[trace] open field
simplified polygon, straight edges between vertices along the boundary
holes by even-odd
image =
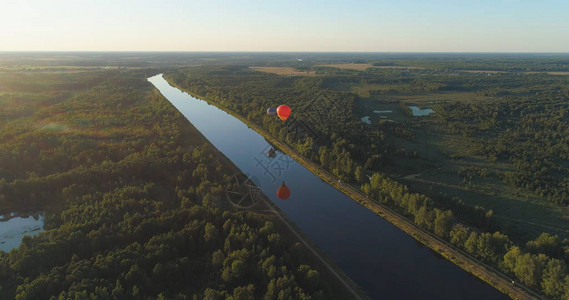
[[[331,67],[335,68],[346,69],[362,71],[372,67],[372,65],[370,64],[364,63],[366,64],[331,64],[317,65],[320,67]]]
[[[497,99],[496,97],[480,95],[474,92],[456,92],[452,91],[415,93],[396,94],[374,95],[370,95],[370,91],[379,90],[391,87],[397,87],[400,85],[382,85],[360,84],[352,86],[352,92],[357,93],[359,97],[369,98],[375,101],[382,102],[395,102],[402,101],[406,103],[428,103],[430,104],[440,102],[468,102],[491,101]]]
[[[413,178],[402,178],[405,183],[415,191],[430,195],[444,194],[458,197],[471,206],[479,205],[492,210],[498,224],[503,231],[516,241],[524,242],[534,239],[543,232],[549,232],[564,238],[569,237],[569,215],[561,209],[556,207],[528,192],[519,192],[495,180],[480,178],[467,179],[464,184],[461,178],[456,173],[452,166],[446,166],[451,169],[440,169],[424,172]],[[457,164],[456,169],[461,165]]]
[[[348,69],[361,71],[365,70],[369,68],[386,69],[425,69],[421,67],[405,66],[374,66],[371,64],[365,63],[355,64],[351,64],[345,63],[347,64],[328,64],[318,65],[316,66],[326,67],[330,67],[344,69]]]
[[[351,91],[361,97],[372,97],[371,92],[374,91],[380,92],[387,93],[392,90],[397,90],[397,89],[405,87],[405,85],[403,84],[369,84],[365,83],[363,84],[358,84],[352,85]]]
[[[408,159],[402,159],[397,162],[397,168],[393,168],[392,172],[400,171],[401,180],[409,186],[412,190],[432,196],[445,195],[462,199],[465,203],[474,206],[478,205],[493,210],[497,222],[500,228],[516,241],[523,243],[536,238],[543,232],[547,232],[558,235],[562,238],[569,238],[569,212],[530,192],[508,186],[499,179],[496,174],[512,170],[512,166],[506,162],[492,162],[485,158],[469,155],[468,143],[464,142],[460,136],[449,134],[445,134],[433,129],[419,129],[414,131],[415,137],[412,141],[400,138],[389,139],[395,144],[410,151],[418,151],[421,163]],[[467,168],[472,166],[488,170],[489,175],[485,177],[474,175],[459,176],[458,172],[461,167]],[[410,174],[421,174],[416,176],[404,176]]]
[[[407,115],[401,108],[397,102],[379,102],[363,98],[359,98],[357,107],[354,110],[354,112],[359,118],[365,116],[369,116],[372,126],[377,126],[381,120],[392,120],[396,122],[402,122],[411,121],[412,118]]]
[[[569,238],[569,211],[553,204],[542,197],[537,196],[531,192],[511,187],[500,180],[497,175],[514,169],[510,162],[493,162],[486,158],[469,154],[469,143],[465,143],[462,137],[455,135],[443,134],[433,129],[433,137],[423,137],[423,140],[431,146],[430,150],[444,153],[445,158],[436,162],[441,168],[441,174],[429,174],[424,177],[436,182],[448,184],[447,193],[456,193],[467,203],[473,205],[479,205],[493,210],[499,224],[513,238],[525,241],[536,238],[541,232],[549,232],[558,235],[563,238]],[[489,170],[488,177],[472,176],[459,176],[458,172],[461,167],[473,167]]]
[[[316,75],[315,71],[300,71],[295,69],[291,67],[248,67],[251,69],[257,71],[276,74],[278,75],[299,76],[312,76]]]
[[[389,69],[412,70],[421,70],[426,69],[425,67],[409,66],[375,66],[371,64],[367,63],[344,63],[340,64],[329,64],[315,65],[321,67],[331,67],[335,68],[362,71],[366,70],[370,68],[381,69]],[[461,69],[456,71],[471,73],[498,74],[516,73],[523,74],[537,74],[560,75],[569,75],[569,72],[561,71],[533,71],[517,72],[497,70],[479,70]]]
[[[513,166],[508,162],[493,162],[484,157],[479,157],[467,154],[471,151],[469,143],[465,142],[465,137],[456,134],[444,133],[444,128],[427,127],[413,129],[414,139],[389,136],[390,143],[409,152],[417,151],[421,160],[400,157],[394,164],[382,171],[397,177],[415,191],[435,197],[442,195],[455,196],[463,200],[466,204],[474,206],[478,205],[493,210],[498,226],[515,240],[522,243],[534,239],[543,232],[549,232],[558,235],[562,238],[569,238],[569,211],[555,205],[531,192],[511,187],[501,181],[497,176],[507,171],[513,171]],[[384,86],[378,85],[361,84],[352,87],[352,91],[360,95],[353,112],[358,118],[369,115],[372,127],[377,127],[381,120],[392,120],[399,123],[413,122],[413,118],[409,117],[400,107],[400,103],[428,106],[440,102],[465,102],[480,103],[496,101],[497,97],[484,96],[473,92],[440,92],[428,93],[390,94],[365,97],[369,91]],[[485,169],[491,174],[487,177],[471,176],[458,176],[460,167],[467,168],[472,166]],[[409,174],[420,174],[416,176],[408,177]]]
[[[423,67],[407,66],[374,66],[370,64],[352,64],[347,63],[343,64],[328,64],[316,65],[316,67],[329,67],[349,70],[364,71],[370,68],[381,69],[415,70],[423,70]],[[311,70],[307,71],[301,71],[291,67],[255,67],[253,65],[250,69],[262,72],[270,73],[287,76],[313,76],[318,74],[316,72]],[[514,72],[494,70],[457,70],[461,72],[477,74],[506,74],[510,73],[529,74],[567,75],[569,75],[569,72],[543,71]],[[361,84],[354,88],[354,92],[364,97],[369,97],[369,90],[380,90],[388,91],[391,89],[396,89],[401,87],[404,85],[393,85],[387,84],[383,85],[371,84]],[[17,67],[20,69],[26,67]]]
[[[8,66],[0,66],[0,71],[38,71],[36,72],[45,71],[51,71],[59,73],[62,72],[78,72],[83,71],[104,70],[119,69],[125,67],[111,66],[75,66],[71,65],[51,66],[26,65]]]
[[[406,66],[374,66],[374,68],[383,69],[402,69],[417,70],[426,69],[422,67]]]
[[[461,70],[462,72],[471,73],[482,73],[495,74],[499,74],[510,73],[506,71],[488,70]]]
[[[569,75],[569,72],[557,71],[537,71],[517,72],[502,71],[496,70],[461,70],[463,72],[472,73],[476,73],[497,74],[515,73],[526,74],[539,74],[558,75]]]
[[[437,130],[428,126],[421,128],[413,128],[414,139],[390,136],[389,141],[397,148],[405,149],[407,153],[415,151],[419,154],[420,160],[405,158],[399,159],[384,172],[403,177],[410,174],[422,174],[414,178],[401,179],[416,191],[435,197],[442,195],[456,196],[469,205],[480,206],[493,210],[497,222],[500,228],[518,242],[524,243],[535,238],[544,231],[559,235],[562,238],[569,238],[569,211],[553,204],[546,199],[528,191],[507,185],[498,177],[506,171],[515,171],[509,162],[493,162],[483,157],[476,157],[468,155],[471,146],[462,135],[442,133],[446,130]],[[495,96],[488,96],[471,91],[417,92],[401,92],[411,85],[404,83],[392,83],[380,84],[358,83],[348,87],[349,91],[359,96],[354,109],[354,117],[358,119],[368,115],[371,122],[370,128],[376,128],[382,120],[404,123],[415,122],[400,108],[400,103],[422,106],[429,106],[439,103],[455,102],[476,104],[483,103],[494,103],[502,98]],[[480,177],[466,178],[458,174],[460,167],[467,168],[472,166],[486,169],[494,175],[484,178]],[[342,68],[363,70],[372,66],[368,64],[337,64],[325,66]],[[493,74],[512,73],[505,71],[475,70],[464,70],[469,73],[489,73]],[[532,74],[550,74],[565,75],[569,72],[524,72],[528,76]]]
[[[544,73],[550,75],[569,75],[569,72],[525,72],[525,74],[539,74]]]
[[[384,98],[391,100],[402,101],[406,103],[414,103],[431,104],[439,102],[478,102],[491,101],[497,99],[496,97],[492,97],[488,96],[480,95],[474,92],[436,92],[432,93],[420,93],[408,95],[389,95]]]
[[[430,106],[437,103],[452,102],[456,101],[461,102],[468,102],[491,101],[497,98],[487,96],[479,95],[473,92],[438,92],[434,93],[402,94],[370,95],[369,91],[390,85],[378,85],[362,84],[353,86],[351,91],[359,95],[360,97],[353,111],[358,118],[365,116],[369,116],[373,125],[377,125],[382,119],[388,120],[392,120],[396,122],[407,122],[413,120],[400,107],[400,102],[410,105],[418,105],[419,107]],[[383,112],[391,109],[390,113]]]

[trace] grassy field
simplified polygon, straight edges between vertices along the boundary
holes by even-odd
[[[467,102],[490,101],[496,98],[479,95],[473,92],[442,92],[430,93],[408,94],[397,94],[377,95],[371,96],[368,91],[377,89],[380,87],[386,87],[390,85],[379,85],[361,84],[352,86],[352,91],[360,96],[354,110],[355,116],[361,117],[366,116],[370,116],[371,123],[375,125],[382,120],[392,120],[396,122],[410,122],[414,119],[410,117],[400,108],[400,103],[404,103],[407,105],[416,105],[420,107],[429,107],[434,104],[442,102],[449,102],[454,101]],[[393,111],[389,113],[384,111]]]
[[[319,65],[317,66],[324,67],[331,67],[335,68],[346,69],[362,71],[372,67],[372,65],[370,64],[360,64],[356,63],[354,64],[327,64]]]
[[[376,91],[387,92],[391,90],[402,88],[406,86],[407,85],[401,84],[356,84],[351,86],[351,91],[361,97],[367,97],[365,98],[371,97],[370,91]]]
[[[276,74],[278,75],[291,76],[312,76],[316,75],[315,71],[300,71],[295,69],[291,67],[248,67],[251,69],[257,71]]]
[[[374,66],[374,68],[383,69],[400,69],[407,70],[405,69],[412,70],[417,70],[424,69],[423,67],[405,66]]]
[[[361,71],[365,70],[369,68],[388,69],[424,69],[420,67],[404,66],[373,66],[372,64],[362,63],[354,63],[352,64],[328,64],[318,65],[316,66],[326,67],[330,67],[344,69],[356,70]]]
[[[448,133],[444,129],[424,125],[413,129],[414,139],[391,136],[387,138],[397,148],[404,149],[408,152],[417,151],[421,159],[400,158],[382,171],[398,178],[413,190],[434,197],[442,195],[455,196],[470,205],[477,205],[493,210],[496,220],[502,231],[506,232],[512,239],[522,243],[535,238],[543,231],[558,235],[562,238],[569,238],[569,211],[552,204],[544,198],[529,192],[508,186],[498,178],[498,174],[514,169],[509,162],[493,162],[484,157],[470,155],[468,137]],[[372,126],[377,126],[381,120],[392,120],[396,122],[413,124],[425,118],[415,119],[407,115],[401,108],[400,103],[410,104],[426,107],[439,102],[481,102],[498,100],[496,97],[484,96],[474,92],[447,92],[392,94],[370,96],[368,91],[380,89],[389,85],[358,84],[352,86],[352,91],[360,96],[354,110],[355,117],[369,116]],[[458,172],[461,167],[473,167],[488,169],[488,177],[471,176],[459,176]]]
[[[366,70],[370,68],[383,69],[389,69],[412,70],[420,70],[425,69],[424,67],[412,66],[375,66],[371,64],[367,63],[342,63],[338,64],[327,64],[315,65],[318,67],[331,67],[335,68],[353,70],[362,71]],[[462,72],[471,73],[498,74],[513,73],[509,71],[491,70],[475,70],[463,69],[458,71]],[[559,71],[528,71],[524,72],[516,72],[514,73],[533,74],[563,75],[569,75],[569,72]]]
[[[527,72],[521,72],[519,73],[528,74],[539,74],[558,75],[569,75],[569,72],[555,71],[529,71]],[[473,73],[478,73],[495,74],[499,74],[512,73],[507,71],[487,70],[461,70],[462,72]]]
[[[399,145],[416,150],[423,159],[430,163],[432,167],[427,169],[423,167],[411,172],[422,174],[414,178],[405,180],[412,189],[431,195],[446,194],[450,196],[457,196],[470,205],[479,205],[488,209],[492,209],[499,225],[513,239],[523,242],[536,238],[541,232],[549,232],[558,235],[563,238],[569,238],[569,212],[532,193],[508,186],[496,176],[502,172],[511,170],[512,166],[506,162],[491,162],[487,158],[469,155],[468,143],[465,143],[462,136],[443,133],[434,129],[427,132],[418,130],[414,141],[398,141]],[[458,172],[461,167],[473,167],[488,169],[489,176],[485,177],[475,176],[459,176]]]
[[[569,238],[569,211],[551,203],[545,198],[524,190],[508,186],[499,177],[506,171],[513,171],[513,167],[508,161],[502,162],[491,161],[487,158],[470,155],[471,149],[468,137],[450,133],[444,128],[431,127],[428,122],[421,122],[424,118],[414,118],[407,115],[401,108],[401,104],[431,107],[438,103],[456,102],[469,103],[482,103],[499,101],[500,97],[488,96],[472,91],[406,92],[400,92],[411,86],[407,83],[382,84],[352,83],[347,90],[359,96],[354,111],[354,119],[369,116],[372,126],[376,128],[382,120],[413,124],[422,123],[413,127],[413,139],[388,135],[389,142],[399,149],[404,149],[407,153],[417,151],[420,159],[400,158],[381,171],[397,177],[415,191],[435,197],[442,195],[455,196],[461,199],[466,203],[474,206],[478,205],[492,210],[501,231],[506,232],[512,239],[522,243],[535,238],[543,231],[558,235],[562,238]],[[486,178],[475,176],[469,178],[458,174],[460,167],[473,167],[487,169],[490,175]],[[506,71],[480,70],[461,70],[476,77],[478,73],[499,74],[512,72]],[[338,64],[329,66],[364,70],[365,64]],[[568,72],[540,72],[523,72],[529,76],[533,74],[567,75]],[[380,68],[394,68],[389,66]]]
[[[389,141],[398,147],[405,149],[409,152],[418,151],[420,160],[405,158],[398,159],[395,164],[383,171],[399,178],[413,190],[435,197],[442,195],[461,198],[465,203],[474,206],[478,205],[493,210],[496,220],[502,231],[506,232],[512,239],[522,243],[535,238],[542,232],[549,232],[558,235],[562,238],[569,238],[569,212],[532,193],[508,186],[499,179],[497,174],[512,170],[512,166],[506,162],[493,162],[484,157],[469,155],[468,145],[462,136],[445,133],[434,128],[414,129],[414,140],[397,137],[389,137]],[[412,122],[411,118],[405,115],[397,103],[391,102],[378,103],[372,100],[360,100],[360,108],[367,111],[378,110],[390,110],[394,112],[381,114],[368,113],[373,124],[378,124],[380,114],[398,122]],[[474,176],[458,176],[460,167],[473,167],[487,169],[490,175],[486,177]],[[417,176],[407,176],[412,174],[421,174]]]
[[[487,101],[497,99],[494,97],[485,96],[472,92],[456,92],[452,91],[436,92],[412,93],[399,94],[395,93],[387,93],[384,95],[370,95],[370,91],[385,91],[406,86],[405,84],[357,84],[351,86],[351,92],[352,92],[363,98],[370,98],[379,102],[387,102],[400,101],[417,103],[415,102],[436,102],[440,101],[442,102],[457,101],[461,102],[478,101]]]
[[[420,93],[408,95],[389,95],[385,97],[387,99],[391,101],[400,101],[412,103],[424,103],[448,102],[452,102],[456,101],[461,102],[467,102],[490,101],[496,99],[495,97],[491,97],[480,95],[474,92],[436,92],[434,93]]]

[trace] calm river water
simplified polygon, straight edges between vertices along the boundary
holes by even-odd
[[[509,299],[505,295],[441,257],[399,229],[360,205],[316,176],[285,154],[279,153],[272,159],[265,154],[271,148],[264,138],[239,120],[202,100],[197,99],[169,85],[160,74],[148,79],[209,141],[235,164],[243,173],[256,175],[255,182],[274,203],[339,267],[374,299]],[[288,200],[280,200],[275,193],[284,180],[292,193]]]

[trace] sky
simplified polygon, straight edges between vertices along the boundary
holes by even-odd
[[[399,0],[395,1],[319,0],[267,0],[263,1],[243,0],[224,1],[210,0],[154,0],[0,0],[0,51],[305,51],[328,52],[569,52],[569,1],[477,0],[445,0],[423,1]]]

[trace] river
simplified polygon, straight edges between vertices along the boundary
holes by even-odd
[[[271,200],[275,204],[345,273],[361,287],[372,299],[509,299],[505,295],[443,258],[402,231],[326,183],[288,156],[280,152],[273,159],[267,156],[270,146],[264,138],[239,120],[210,104],[169,85],[160,74],[148,79],[211,143],[234,163],[243,173],[255,175],[255,182]],[[279,199],[275,193],[284,180],[292,195],[286,200]]]

